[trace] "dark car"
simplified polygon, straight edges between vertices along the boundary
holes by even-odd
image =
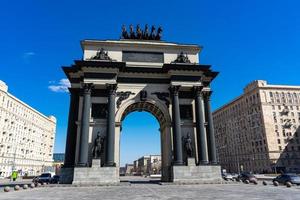
[[[56,175],[55,175],[50,179],[50,183],[53,184],[58,184],[59,182],[60,176]]]
[[[282,184],[286,185],[289,181],[292,184],[300,185],[300,176],[298,176],[295,174],[284,174],[280,175],[273,179],[273,182],[276,181],[281,184]]]
[[[41,183],[50,183],[51,177],[51,173],[45,173],[41,174],[38,178],[38,182]]]
[[[241,180],[242,182],[246,182],[246,180],[247,180],[251,183],[257,184],[257,180],[255,176],[253,174],[249,173],[241,173],[237,178],[237,180]]]

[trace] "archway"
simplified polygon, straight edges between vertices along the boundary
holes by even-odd
[[[161,149],[160,126],[158,121],[151,113],[144,111],[135,111],[126,115],[126,116],[122,122],[122,126],[120,138],[120,181],[123,182],[138,183],[149,182],[156,183],[161,180]]]
[[[170,173],[172,158],[172,147],[171,136],[170,125],[168,122],[168,117],[154,102],[144,102],[136,102],[132,103],[132,102],[128,105],[126,107],[123,111],[121,115],[121,119],[120,126],[116,128],[116,135],[119,137],[116,137],[116,142],[119,146],[115,149],[119,149],[119,153],[117,153],[118,157],[116,158],[117,166],[120,166],[120,145],[122,136],[122,124],[125,118],[129,115],[137,111],[141,112],[142,111],[149,113],[154,117],[155,117],[159,125],[160,139],[160,149],[161,161],[160,172],[162,181],[169,181],[171,172]],[[140,166],[136,166],[135,171],[138,175],[150,175],[151,171],[149,164],[147,169],[141,170]],[[145,158],[150,160],[149,162],[151,163],[151,157]]]

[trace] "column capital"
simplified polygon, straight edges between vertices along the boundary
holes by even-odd
[[[115,95],[116,94],[117,86],[117,84],[106,84],[106,87],[109,94],[112,95],[110,94]]]
[[[210,99],[212,92],[213,91],[202,91],[202,93],[205,99],[206,98],[207,100],[211,100]]]
[[[178,95],[179,90],[181,86],[179,85],[174,85],[176,86],[172,86],[169,88],[169,92],[170,91],[172,95]]]
[[[91,94],[91,90],[95,88],[94,87],[93,83],[83,83],[82,86],[82,92],[85,94]]]
[[[194,86],[193,89],[194,95],[197,96],[204,95],[202,94],[203,86]]]

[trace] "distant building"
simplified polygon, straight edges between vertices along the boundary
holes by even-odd
[[[55,174],[59,175],[60,174],[60,170],[63,165],[64,161],[65,154],[63,153],[54,153],[53,156],[53,165],[55,172]]]
[[[152,174],[161,174],[161,155],[150,155],[150,157],[147,161],[147,174],[151,175]]]
[[[47,117],[25,103],[8,93],[8,86],[2,81],[0,81],[0,177],[6,177],[10,176],[13,170],[17,170],[22,175],[37,175],[52,166],[52,160],[56,127],[56,118],[52,116]]]
[[[126,164],[125,167],[125,175],[129,176],[127,175],[133,175],[134,169],[134,165],[132,164]]]
[[[138,168],[137,173],[141,175],[143,175],[147,174],[147,165],[148,161],[150,158],[150,156],[144,156],[138,159]]]
[[[220,165],[228,171],[237,172],[240,170],[259,172],[273,172],[277,171],[296,172],[300,172],[300,86],[270,85],[265,81],[259,80],[253,82],[246,86],[242,95],[218,109],[213,114],[217,151]]]

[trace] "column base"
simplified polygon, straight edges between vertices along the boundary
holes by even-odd
[[[197,164],[200,165],[208,165],[210,163],[207,161],[201,161]]]
[[[116,167],[116,163],[112,162],[107,162],[109,163],[105,163],[104,166],[105,167]]]
[[[184,164],[184,162],[182,161],[174,161],[173,164],[173,166],[183,166]]]

